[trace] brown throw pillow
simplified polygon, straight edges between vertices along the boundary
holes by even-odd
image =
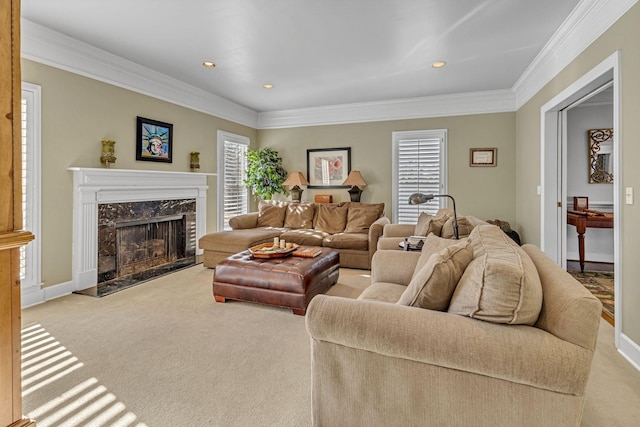
[[[309,229],[313,227],[313,219],[315,211],[315,208],[313,204],[301,203],[292,203],[287,206],[285,219],[284,222],[284,227],[294,229]]]
[[[344,231],[346,233],[368,233],[371,225],[378,219],[379,215],[378,208],[374,206],[351,206],[348,208],[347,221]]]
[[[314,229],[332,234],[339,233],[345,229],[347,218],[348,209],[347,206],[338,206],[335,204],[316,204],[316,221],[314,225]]]
[[[413,277],[397,304],[442,311],[446,310],[456,287],[465,270],[473,257],[473,251],[468,240],[463,240],[430,256],[427,262]]]
[[[462,216],[457,218],[458,226],[459,238],[468,237],[474,227],[471,223],[466,217]],[[441,233],[441,237],[451,239],[455,239],[454,222],[454,218],[450,217],[445,223],[442,228]]]
[[[259,212],[258,216],[257,227],[283,227],[284,220],[287,208],[286,205],[278,202],[261,200],[259,203]]]
[[[444,249],[454,245],[461,242],[462,240],[446,239],[439,237],[432,233],[427,235],[422,248],[420,256],[416,264],[413,275],[416,275],[419,270],[426,264],[432,255],[441,251]],[[469,242],[467,238],[463,240]]]
[[[474,258],[465,271],[456,288],[449,307],[449,312],[496,323],[533,325],[537,321],[542,305],[542,287],[536,266],[526,253],[499,228],[494,225],[479,225],[473,229],[469,237],[474,251]]]

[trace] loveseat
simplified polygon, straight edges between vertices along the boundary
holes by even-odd
[[[537,248],[528,244],[520,247],[495,225],[481,225],[474,228],[469,237],[456,241],[429,236],[421,253],[379,249],[372,260],[371,285],[356,299],[317,295],[307,309],[306,324],[312,347],[312,409],[314,426],[348,425],[353,426],[580,426],[585,392],[595,348],[602,306],[599,300]]]
[[[208,234],[200,238],[199,245],[204,251],[203,264],[209,268],[215,268],[218,262],[232,255],[259,244],[272,242],[274,238],[301,245],[330,247],[340,253],[340,267],[369,269],[372,257],[377,249],[377,242],[383,231],[383,226],[390,222],[384,215],[384,203],[375,204],[355,202],[329,203],[314,203],[259,201],[258,211],[230,218],[229,224],[232,229]]]

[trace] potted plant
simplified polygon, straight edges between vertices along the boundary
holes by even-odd
[[[277,151],[270,148],[264,148],[257,150],[247,149],[247,164],[246,177],[243,182],[256,196],[264,200],[270,200],[275,193],[287,194],[282,184],[288,175],[282,164],[282,160]]]

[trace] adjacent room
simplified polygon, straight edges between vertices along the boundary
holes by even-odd
[[[640,222],[633,191],[640,186],[639,158],[640,110],[640,7],[636,0],[448,1],[441,0],[309,1],[160,1],[2,0],[2,137],[0,233],[0,426],[267,426],[450,425],[463,426],[634,425],[640,416],[640,324],[637,250]]]

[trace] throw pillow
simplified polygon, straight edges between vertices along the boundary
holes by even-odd
[[[373,206],[348,206],[347,222],[344,231],[346,233],[368,233],[371,225],[378,219],[379,215],[378,208]]]
[[[458,232],[459,238],[468,237],[474,227],[473,225],[466,217],[462,216],[463,217],[457,217],[458,228]],[[451,239],[455,238],[454,222],[454,218],[450,217],[445,223],[442,228],[441,233],[441,237]]]
[[[283,227],[284,220],[287,208],[286,204],[272,201],[267,201],[261,200],[259,203],[259,209],[257,227]]]
[[[446,310],[456,287],[466,268],[473,258],[473,251],[468,240],[463,240],[430,256],[429,260],[413,277],[397,304],[442,311]]]
[[[536,266],[526,253],[495,225],[481,225],[474,228],[469,237],[474,251],[474,257],[461,278],[452,297],[449,312],[496,323],[533,325],[537,321],[542,305],[542,287]]]
[[[417,233],[414,235],[427,236],[430,232],[440,237],[442,228],[447,220],[447,216],[441,215],[434,216],[429,216],[423,224],[420,229],[416,228]]]
[[[416,224],[415,229],[413,234],[416,235],[421,236],[425,236],[428,234],[421,234],[423,233],[423,229],[427,223],[428,220],[434,216],[432,216],[425,212],[421,212],[419,216]]]
[[[318,204],[316,207],[316,218],[314,226],[314,229],[332,234],[339,233],[345,229],[347,218],[347,213],[348,209],[347,206],[339,206],[335,204]]]
[[[458,243],[461,242],[460,240],[446,239],[440,237],[432,233],[431,233],[426,236],[421,252],[421,254],[415,266],[413,275],[417,274],[417,273],[428,261],[431,256],[432,255]],[[465,241],[469,241],[466,238]]]
[[[284,222],[284,227],[294,229],[309,229],[313,227],[313,220],[315,209],[314,204],[302,203],[292,203],[287,206],[285,219]]]

